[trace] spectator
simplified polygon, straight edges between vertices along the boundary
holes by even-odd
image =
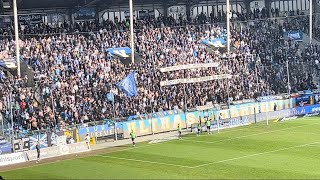
[[[202,13],[193,23],[182,18],[177,22],[171,17],[148,18],[143,21],[135,21],[135,48],[143,60],[135,65],[125,65],[115,59],[107,60],[105,50],[110,47],[124,47],[129,45],[128,21],[118,22],[105,21],[101,24],[87,22],[71,24],[64,23],[56,29],[46,24],[22,28],[23,40],[21,51],[22,56],[28,65],[34,69],[37,83],[36,88],[27,88],[25,80],[14,77],[0,78],[0,96],[3,106],[3,113],[9,114],[10,108],[3,102],[8,102],[11,92],[16,105],[12,111],[17,129],[44,130],[58,128],[65,128],[69,125],[81,124],[108,119],[115,117],[125,117],[164,110],[183,109],[191,109],[209,102],[218,104],[276,94],[287,92],[287,80],[286,63],[289,59],[289,69],[291,92],[315,88],[312,79],[312,65],[317,62],[319,47],[312,45],[308,46],[304,52],[300,52],[299,44],[294,41],[283,39],[283,29],[287,30],[303,27],[298,24],[288,23],[297,21],[287,21],[282,24],[274,20],[255,21],[243,22],[246,27],[239,29],[235,27],[231,28],[231,43],[235,50],[229,54],[218,52],[213,52],[201,42],[205,39],[216,38],[224,38],[226,33],[225,27],[221,25],[202,24],[208,21],[207,15]],[[233,78],[226,80],[217,80],[191,84],[166,86],[161,87],[159,82],[180,78],[195,78],[219,74],[232,74]],[[136,70],[139,96],[131,98],[126,97],[115,85],[131,72]],[[186,64],[205,63],[216,62],[221,65],[216,68],[204,68],[196,70],[180,70],[162,73],[158,68]],[[267,9],[256,10],[247,14],[234,13],[232,21],[241,20],[267,18]],[[0,45],[0,51],[6,50],[10,54],[15,54],[15,44],[13,39],[3,36]],[[210,19],[216,22],[225,21],[226,14],[221,12],[216,16],[212,15]],[[114,105],[106,99],[106,94],[112,91],[116,96]],[[10,34],[10,29],[4,29],[3,33]],[[277,8],[274,13],[279,16]],[[306,62],[311,66],[305,66]]]

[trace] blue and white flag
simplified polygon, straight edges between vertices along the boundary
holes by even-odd
[[[124,93],[128,96],[130,97],[137,96],[138,94],[136,83],[135,77],[135,73],[131,72],[128,76],[118,83],[117,82],[117,87]]]
[[[7,59],[0,59],[0,66],[8,69],[12,69],[17,68],[16,61],[14,58],[11,58]]]
[[[40,135],[35,134],[35,135],[29,137],[30,139],[30,150],[35,150],[36,148],[36,146],[39,140],[40,146],[40,148],[44,148],[48,147],[48,141],[47,134],[38,134]]]
[[[132,51],[132,49],[128,47],[119,47],[117,48],[110,48],[106,49],[107,56],[107,60],[117,59],[121,61],[122,63],[127,65],[131,63]],[[135,63],[141,62],[142,60],[138,53],[135,53],[134,56]]]
[[[303,32],[299,31],[288,31],[283,34],[288,37],[290,40],[299,41],[303,41]]]
[[[132,51],[131,48],[127,47],[121,47],[117,48],[109,48],[106,50],[108,53],[108,55],[112,57],[113,56],[115,56],[119,58],[130,58],[131,56]]]
[[[206,45],[210,47],[215,47],[217,48],[226,47],[227,41],[222,38],[216,38],[212,40],[203,40],[202,42]]]

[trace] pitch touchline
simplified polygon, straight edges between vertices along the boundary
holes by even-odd
[[[210,165],[222,163],[232,161],[246,158],[251,157],[267,154],[268,154],[272,153],[286,150],[291,149],[303,147],[312,145],[319,144],[319,142],[312,142],[314,143],[310,143],[301,145],[292,146],[292,147],[283,148],[275,150],[263,152],[249,155],[233,158],[223,160],[209,163],[206,163],[204,164],[191,167],[193,170],[193,168],[197,168]]]
[[[204,141],[200,141],[188,140],[192,138],[186,139],[182,139],[183,141],[194,142],[204,143],[208,144],[212,144],[221,142],[234,140],[243,138],[248,137],[255,136],[263,134],[267,134],[275,132],[282,131],[286,130],[299,128],[305,126],[313,125],[318,124],[320,124],[320,123],[316,123],[312,124],[304,125],[288,128],[280,129],[279,130],[269,131],[258,133],[247,135],[237,137],[233,138],[229,138],[216,141],[210,141],[212,142]]]
[[[169,166],[173,166],[185,168],[193,168],[193,167],[181,165],[173,164],[169,163],[165,163],[150,161],[136,159],[124,158],[112,156],[100,155],[95,155],[98,156],[108,158],[123,160],[130,161],[140,162],[153,164],[164,165]]]

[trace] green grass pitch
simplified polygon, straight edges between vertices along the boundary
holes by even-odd
[[[205,131],[199,138],[194,134],[185,135],[182,140],[173,140],[155,144],[143,143],[138,143],[135,148],[129,145],[125,150],[103,154],[99,154],[88,157],[62,161],[56,163],[46,164],[4,172],[0,172],[1,176],[6,179],[312,179],[320,179],[320,117],[309,117],[284,122],[272,123],[267,126],[265,122],[237,128],[224,130],[220,134],[214,133],[208,136]]]

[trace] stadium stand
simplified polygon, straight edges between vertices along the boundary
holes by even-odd
[[[219,23],[225,21],[225,12],[217,16],[200,14],[192,21],[182,18],[176,20],[171,17],[146,18],[142,21],[135,21],[135,48],[142,60],[140,63],[125,65],[118,59],[109,58],[106,48],[125,47],[129,46],[129,21],[113,22],[108,20],[101,23],[93,22],[70,23],[65,22],[58,26],[46,24],[20,27],[22,45],[21,52],[23,61],[33,69],[36,83],[33,88],[27,86],[28,76],[20,78],[5,75],[4,71],[0,70],[0,109],[4,118],[9,119],[10,111],[8,103],[11,96],[14,104],[13,111],[15,130],[36,130],[53,129],[59,124],[60,128],[69,125],[102,120],[154,112],[178,109],[189,109],[204,105],[208,102],[219,104],[246,99],[254,99],[260,96],[280,94],[288,91],[287,80],[286,59],[290,59],[289,63],[291,92],[296,92],[307,89],[315,89],[316,85],[313,81],[312,74],[315,70],[313,65],[318,64],[319,47],[314,45],[308,45],[302,53],[297,42],[283,38],[283,31],[301,29],[307,32],[308,22],[295,17],[291,18],[282,22],[272,19],[261,21],[247,21],[268,18],[265,8],[253,12],[241,13],[233,12],[233,22],[241,21],[241,28],[234,24],[232,28],[232,54],[225,56],[223,52],[211,51],[202,41],[211,38],[220,38],[225,36],[225,26]],[[176,78],[196,78],[220,74],[230,74],[234,77],[229,80],[218,80],[184,85],[160,86],[160,81],[166,81]],[[130,98],[116,88],[116,84],[132,71],[136,72],[139,96]],[[177,65],[218,62],[222,67],[212,67],[195,71],[191,70],[180,70],[173,72],[160,72],[159,68],[168,67]],[[11,55],[15,54],[15,43],[12,38],[13,28],[1,28],[0,33],[0,51],[7,51]],[[107,99],[107,95],[111,90],[116,96],[114,105]],[[279,16],[279,9],[271,10],[272,17]],[[300,14],[297,12],[290,12],[291,17]]]

